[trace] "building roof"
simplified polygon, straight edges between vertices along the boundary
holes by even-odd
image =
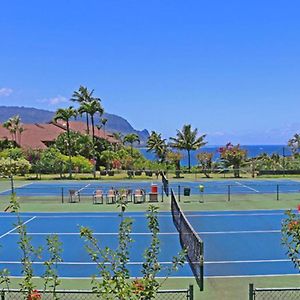
[[[21,135],[22,136],[17,135],[17,144],[21,147],[25,149],[46,149],[49,144],[55,141],[56,138],[62,133],[66,131],[66,125],[62,122],[58,122],[56,123],[49,123],[23,124],[22,126],[24,130]],[[70,124],[70,129],[74,131],[86,134],[87,132],[85,123],[77,121],[71,121]],[[95,131],[95,136],[99,138],[103,138],[112,143],[117,143],[117,139],[114,139],[111,133],[105,132],[101,129],[100,130],[96,128]],[[14,138],[11,133],[0,124],[0,141],[5,139],[13,141]],[[89,134],[92,135],[92,129],[90,125],[90,130]]]

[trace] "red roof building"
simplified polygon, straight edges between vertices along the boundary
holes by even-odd
[[[54,142],[61,133],[66,132],[66,125],[62,122],[56,122],[58,123],[32,124],[21,124],[24,130],[21,135],[17,135],[17,143],[21,148],[26,149],[45,149]],[[116,143],[118,142],[111,133],[105,132],[103,130],[95,128],[95,137],[106,139],[109,143]],[[70,129],[76,132],[79,132],[83,134],[87,134],[86,124],[82,122],[76,121],[70,121]],[[0,124],[0,140],[5,140],[14,141],[14,138],[10,132]],[[90,125],[89,134],[92,135],[92,129]]]

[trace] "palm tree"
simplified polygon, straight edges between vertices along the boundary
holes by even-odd
[[[107,118],[101,118],[100,121],[102,125],[100,126],[103,126],[104,130],[104,136],[106,134],[105,131],[105,127],[108,120]]]
[[[7,121],[3,123],[3,127],[7,129],[11,133],[13,141],[14,141],[16,145],[19,144],[20,147],[21,141],[21,135],[24,130],[23,125],[22,127],[21,119],[19,115],[15,115],[7,120]],[[19,134],[19,143],[18,143],[17,134]]]
[[[94,99],[93,94],[94,90],[89,91],[87,87],[81,86],[80,86],[78,90],[79,91],[74,91],[72,96],[71,101],[79,103],[81,105],[85,102],[90,102]],[[87,132],[89,135],[89,115],[90,114],[86,113],[86,120]],[[99,100],[100,102],[100,99]]]
[[[204,139],[207,135],[202,135],[198,137],[197,138],[198,133],[198,129],[196,127],[193,131],[190,124],[183,126],[182,131],[178,130],[175,139],[174,137],[170,137],[171,142],[170,145],[173,149],[174,148],[181,150],[186,150],[188,154],[188,167],[190,173],[191,166],[190,157],[190,153],[192,150],[196,150],[205,145]]]
[[[133,145],[135,142],[140,143],[140,140],[138,135],[134,133],[130,133],[132,134],[127,134],[124,138],[123,140],[124,144],[127,143],[129,143],[131,147],[131,156],[133,156]]]
[[[78,110],[79,114],[80,114],[86,113],[91,119],[92,135],[93,143],[95,139],[95,132],[94,117],[96,113],[99,113],[101,116],[104,112],[104,110],[100,103],[100,99],[96,98],[92,98],[91,101],[86,101],[82,102],[80,107]]]
[[[67,140],[68,145],[69,165],[69,176],[71,179],[72,175],[72,169],[71,150],[71,144],[70,131],[70,127],[69,123],[72,118],[77,116],[77,112],[71,105],[69,108],[63,109],[62,108],[57,110],[53,119],[54,122],[57,122],[57,120],[61,120],[66,122],[67,136],[68,142]]]
[[[159,134],[154,131],[152,131],[147,141],[147,152],[149,152],[151,151],[155,153],[158,159],[158,161],[163,162],[165,161],[168,147],[167,148],[166,139],[161,139],[161,134]]]

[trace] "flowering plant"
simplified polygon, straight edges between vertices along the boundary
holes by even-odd
[[[291,260],[294,264],[294,266],[300,270],[300,215],[300,205],[298,205],[297,210],[298,208],[298,213],[293,212],[292,210],[288,210],[285,214],[286,214],[287,218],[283,220],[282,225],[282,243],[287,249],[286,253],[287,255]]]
[[[33,290],[30,294],[27,299],[30,300],[40,300],[41,298],[41,294],[37,291],[39,290],[34,289],[36,290]]]

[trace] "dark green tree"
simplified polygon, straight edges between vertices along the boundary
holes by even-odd
[[[188,169],[190,172],[191,166],[191,161],[190,157],[192,149],[193,150],[197,150],[201,147],[205,145],[207,142],[203,141],[206,136],[207,135],[202,135],[198,137],[198,130],[196,127],[193,131],[190,124],[187,125],[184,125],[181,131],[177,129],[177,132],[176,137],[170,137],[171,143],[170,141],[170,146],[177,149],[182,150],[186,150],[188,155]]]
[[[154,152],[159,162],[165,162],[168,149],[168,147],[166,141],[166,139],[162,139],[161,134],[158,133],[154,131],[152,131],[147,141],[147,151],[150,152],[150,151]]]
[[[136,143],[140,143],[140,140],[138,135],[134,133],[130,133],[132,134],[128,134],[124,137],[123,142],[124,140],[124,144],[127,143],[131,144],[130,145],[131,152],[131,156],[133,156],[133,144]]]
[[[71,105],[69,108],[63,109],[58,109],[55,114],[54,119],[53,117],[54,122],[57,122],[59,120],[65,121],[66,122],[67,138],[68,146],[69,166],[69,176],[71,179],[72,175],[72,170],[71,151],[71,142],[70,129],[70,125],[69,123],[71,119],[77,116],[77,112]]]

